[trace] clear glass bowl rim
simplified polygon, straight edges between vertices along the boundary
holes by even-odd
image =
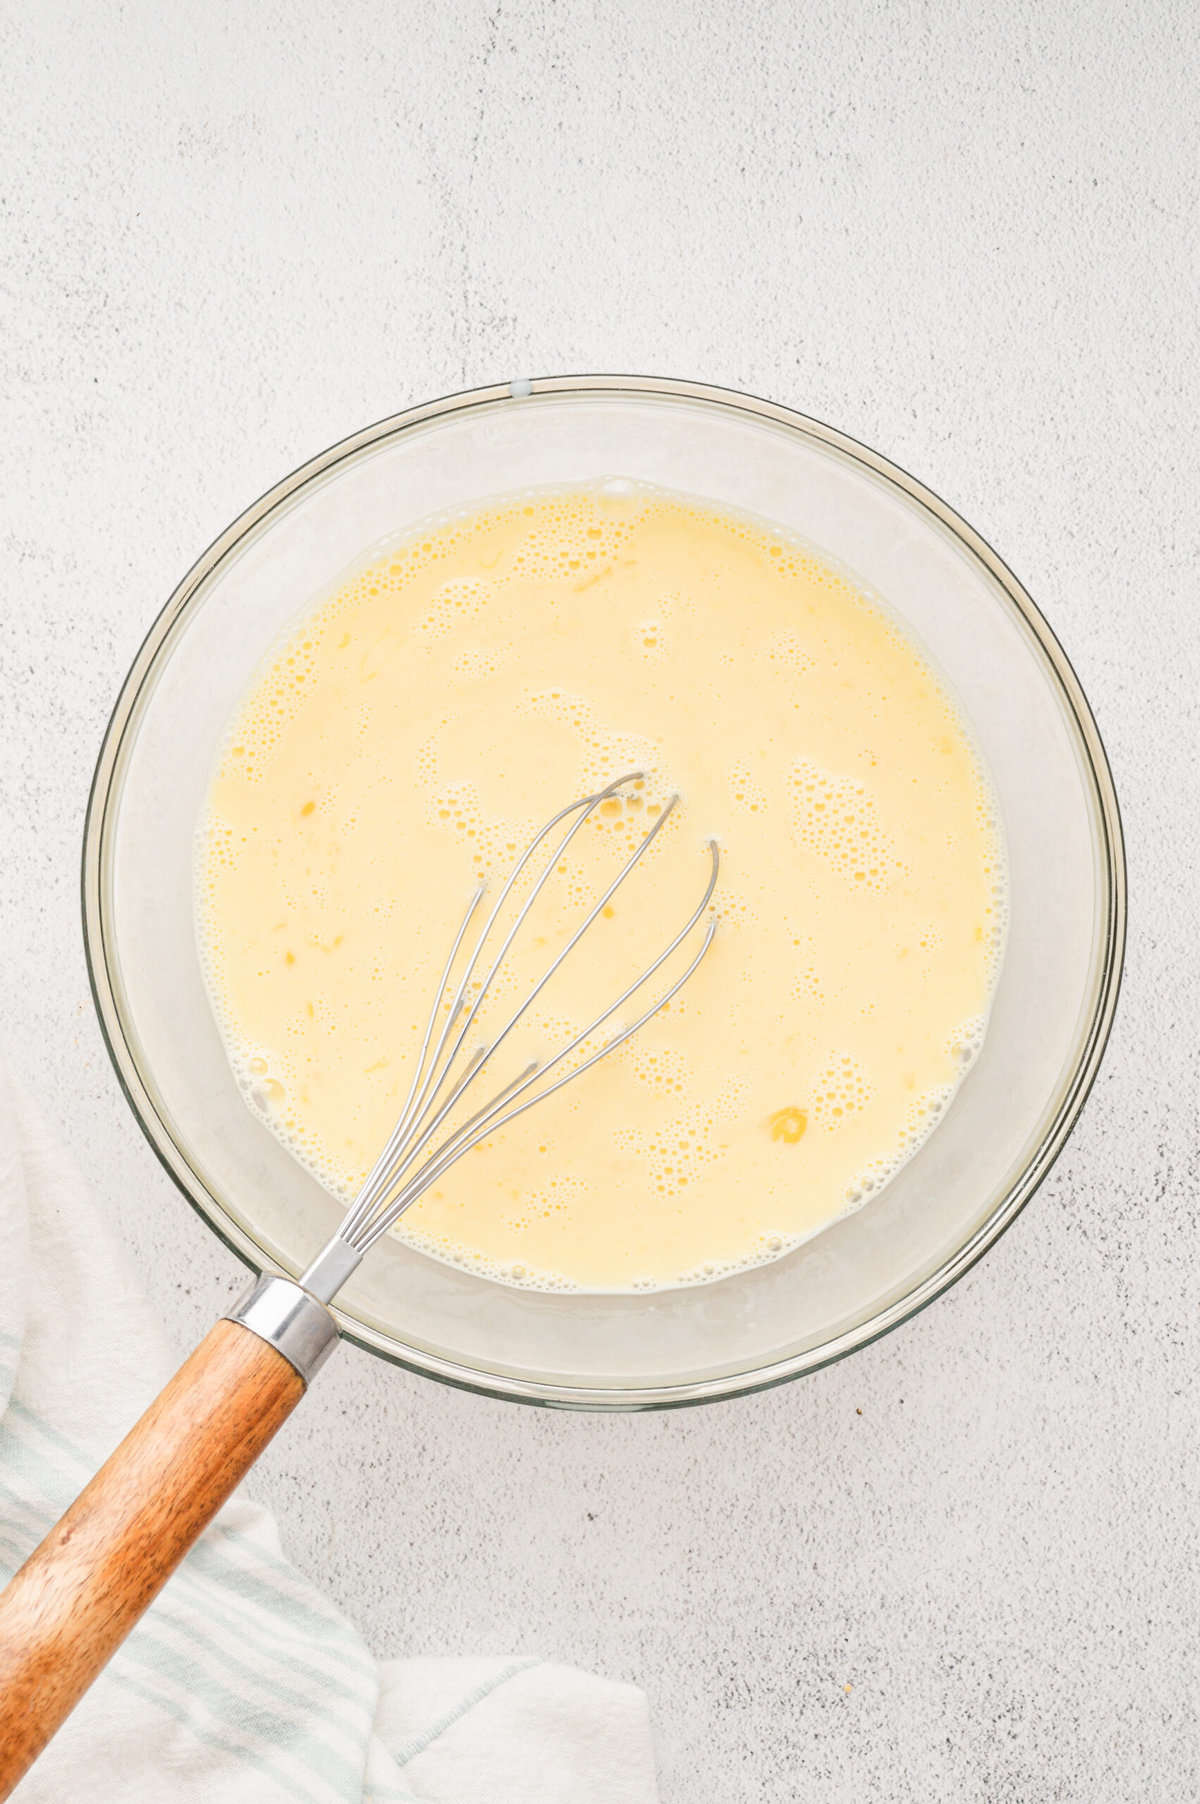
[[[1094,991],[1046,1131],[1015,1182],[969,1238],[908,1294],[832,1341],[762,1366],[693,1383],[610,1388],[541,1384],[501,1372],[486,1374],[400,1343],[335,1309],[343,1335],[355,1344],[426,1377],[484,1395],[543,1406],[599,1410],[669,1408],[745,1395],[783,1383],[836,1362],[909,1320],[952,1286],[995,1244],[1044,1181],[1069,1136],[1095,1080],[1112,1028],[1123,970],[1127,909],[1126,865],[1120,810],[1106,752],[1086,697],[1065,651],[1032,598],[990,545],[936,493],[876,451],[822,421],[741,391],[680,379],[614,374],[548,376],[461,391],[393,414],[340,441],[294,470],[239,515],[195,561],[151,625],[115,701],[93,776],[84,826],[81,880],[85,958],[101,1032],[125,1097],[155,1154],[187,1200],[222,1241],[255,1272],[274,1269],[268,1256],[200,1180],[155,1105],[151,1077],[142,1071],[125,1027],[105,923],[108,830],[119,798],[125,741],[138,719],[139,701],[173,632],[201,599],[210,574],[252,532],[309,484],[369,447],[427,422],[516,397],[588,395],[692,401],[781,425],[835,449],[893,484],[940,523],[985,567],[1037,642],[1075,732],[1095,804],[1101,859],[1098,902],[1103,925]]]

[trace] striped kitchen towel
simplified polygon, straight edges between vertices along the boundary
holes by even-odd
[[[412,1804],[653,1804],[657,1796],[645,1701],[640,1691],[536,1660],[376,1661],[351,1622],[282,1556],[273,1521],[262,1509],[235,1497],[13,1796],[24,1804]],[[0,1076],[0,1583],[10,1577],[168,1375],[174,1363],[141,1288],[127,1267],[76,1170],[8,1079]]]

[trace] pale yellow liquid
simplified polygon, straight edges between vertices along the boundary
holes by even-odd
[[[422,1249],[515,1283],[613,1290],[694,1282],[779,1255],[872,1195],[928,1132],[980,1041],[999,958],[1004,905],[1002,849],[986,783],[961,718],[917,647],[851,581],[768,527],[669,495],[613,484],[498,503],[395,543],[309,616],[263,670],[232,729],[212,785],[196,871],[200,935],[216,1009],[236,1067],[271,1124],[337,1190],[353,1192],[392,1131],[450,940],[478,874],[502,878],[534,830],[560,805],[637,767],[645,785],[587,825],[549,889],[486,1018],[499,1025],[674,790],[683,797],[644,862],[554,982],[496,1082],[570,1037],[660,950],[703,892],[709,835],[722,847],[717,939],[691,984],[626,1047],[468,1156],[404,1217],[403,1236]]]

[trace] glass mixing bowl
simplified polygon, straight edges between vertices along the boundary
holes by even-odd
[[[249,508],[198,560],[155,621],[119,696],[98,762],[84,835],[83,894],[87,956],[102,1029],[134,1113],[168,1171],[219,1236],[251,1265],[296,1275],[332,1229],[338,1205],[249,1112],[229,1068],[207,1000],[192,926],[193,835],[220,738],[257,666],[284,626],[370,546],[429,514],[519,488],[625,475],[779,521],[852,571],[905,619],[933,655],[967,713],[996,787],[1010,854],[1012,924],[985,1045],[939,1127],[881,1195],[786,1257],[706,1286],[643,1295],[556,1295],[512,1289],[433,1261],[389,1237],[337,1298],[339,1327],[359,1344],[430,1376],[510,1399],[583,1408],[653,1407],[725,1397],[801,1375],[861,1347],[926,1305],[967,1270],[1014,1219],[1058,1155],[1097,1072],[1115,1007],[1125,935],[1124,863],[1117,802],[1101,741],[1074,672],[1040,612],[992,550],[938,497],[875,453],[816,421],[741,394],[674,381],[604,376],[523,381],[453,396],[382,421],[315,458]]]

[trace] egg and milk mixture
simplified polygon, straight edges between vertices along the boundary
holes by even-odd
[[[710,836],[721,846],[717,937],[694,979],[628,1045],[474,1151],[407,1212],[398,1231],[418,1249],[507,1282],[545,1288],[620,1291],[694,1283],[779,1256],[875,1193],[929,1132],[980,1044],[1002,947],[1005,888],[1001,841],[987,783],[961,717],[917,646],[852,580],[768,525],[685,498],[618,482],[504,499],[424,527],[373,556],[299,624],[261,670],[223,746],[197,843],[197,926],[214,1008],[246,1095],[282,1139],[341,1196],[356,1190],[398,1118],[451,937],[479,876],[501,881],[532,834],[558,807],[635,769],[646,775],[599,811],[576,836],[487,1007],[498,1026],[676,791],[682,797],[649,852],[535,1006],[508,1075],[567,1041],[657,955],[703,894]]]

